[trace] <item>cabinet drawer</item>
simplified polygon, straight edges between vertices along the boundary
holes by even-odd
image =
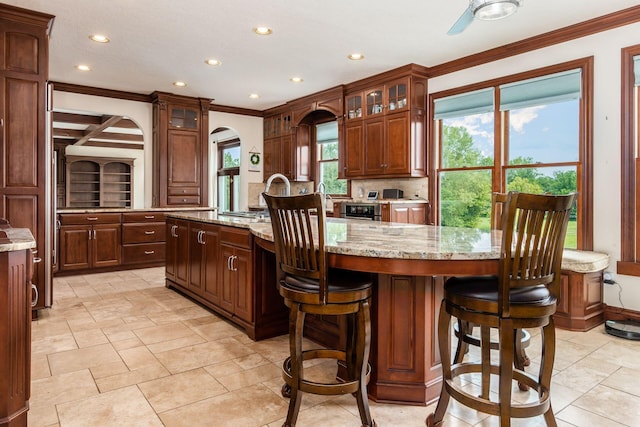
[[[199,205],[200,203],[200,197],[198,196],[170,196],[168,197],[167,198],[167,204],[170,205],[182,205],[186,204],[193,205]]]
[[[123,231],[122,240],[124,244],[134,243],[163,242],[165,241],[165,234],[166,230],[165,223],[134,224],[129,223],[127,224],[123,224]]]
[[[114,223],[119,224],[121,221],[121,213],[96,213],[94,214],[60,214],[59,217],[61,225],[86,225],[97,224]]]
[[[251,249],[251,233],[247,231],[235,229],[231,227],[221,227],[221,242],[224,243],[246,248]]]
[[[200,196],[200,187],[168,187],[167,192],[168,196]]]
[[[146,244],[131,244],[123,246],[123,264],[152,263],[157,263],[165,261],[165,243],[148,243]]]
[[[165,214],[157,212],[127,212],[122,214],[123,216],[123,223],[131,223],[154,222],[160,222],[165,221]]]

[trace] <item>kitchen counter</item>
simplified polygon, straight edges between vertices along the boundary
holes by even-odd
[[[36,242],[30,230],[26,228],[6,228],[4,229],[0,229],[0,252],[7,252],[35,248],[36,246]],[[4,233],[6,237],[3,236]]]
[[[124,213],[129,212],[133,213],[138,212],[176,212],[187,211],[191,212],[196,211],[214,211],[218,208],[206,207],[194,207],[172,208],[159,208],[154,208],[79,208],[58,208],[56,212],[58,214],[74,214],[97,213]]]

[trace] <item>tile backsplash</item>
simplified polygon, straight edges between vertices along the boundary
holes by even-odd
[[[379,179],[357,180],[351,180],[351,197],[356,200],[361,199],[365,199],[369,191],[378,191],[380,199],[384,189],[399,189],[403,191],[405,199],[415,199],[413,198],[427,199],[428,195],[428,178],[395,178],[393,179]],[[264,191],[265,183],[249,183],[248,192],[248,206],[257,206],[260,194]],[[300,194],[301,191],[311,192],[315,190],[315,182],[291,182],[291,194]],[[270,188],[270,194],[278,194],[285,189],[284,183],[275,181]]]

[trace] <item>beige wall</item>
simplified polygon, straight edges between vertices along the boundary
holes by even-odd
[[[616,263],[620,258],[621,223],[620,168],[621,145],[620,136],[621,48],[640,43],[640,24],[634,24],[514,57],[435,78],[429,80],[429,92],[432,93],[469,84],[589,56],[594,56],[594,121],[593,125],[594,143],[594,250],[605,252],[610,255],[609,271],[616,273]],[[614,278],[620,285],[622,290],[620,297],[625,308],[640,311],[640,278],[614,274]],[[610,305],[619,306],[619,287],[605,285],[605,302]]]

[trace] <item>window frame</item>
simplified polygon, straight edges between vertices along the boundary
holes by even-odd
[[[241,146],[239,137],[234,139],[220,142],[218,143],[217,152],[218,162],[217,174],[218,178],[221,176],[230,176],[230,197],[229,206],[231,210],[234,205],[234,190],[236,185],[236,180],[235,178],[240,176],[240,166],[224,168],[223,166],[224,160],[224,150]],[[222,190],[218,187],[218,199],[220,196]]]
[[[326,123],[332,122],[336,122],[338,132],[336,141],[338,145],[338,155],[336,159],[329,160],[332,162],[337,162],[338,168],[338,172],[342,162],[341,157],[343,155],[342,148],[342,137],[343,128],[341,122],[336,118],[328,118],[326,119],[313,121],[310,126],[311,127],[313,146],[312,153],[313,171],[313,175],[316,186],[320,183],[320,164],[326,161],[320,159],[319,152],[321,149],[320,145],[317,141],[316,126]],[[346,182],[346,193],[326,193],[334,199],[349,198],[351,193],[351,180],[347,178],[340,178],[340,172],[338,175],[338,179],[344,179]]]
[[[634,276],[640,276],[640,228],[636,225],[640,218],[640,211],[636,205],[640,199],[640,191],[639,172],[636,164],[640,156],[640,132],[636,133],[636,121],[640,122],[640,96],[635,95],[640,93],[640,87],[635,87],[634,62],[633,57],[640,55],[640,44],[621,49],[621,252],[620,259],[617,263],[617,273]]]
[[[440,223],[439,212],[439,175],[442,170],[454,170],[440,168],[441,150],[442,120],[434,121],[434,108],[436,99],[494,87],[494,164],[492,170],[492,191],[504,192],[506,184],[506,171],[512,168],[508,163],[504,148],[508,143],[508,112],[499,112],[500,100],[499,86],[579,68],[582,73],[582,95],[579,102],[579,151],[576,181],[579,194],[577,198],[578,224],[577,235],[577,248],[583,250],[593,250],[593,78],[594,57],[591,56],[570,61],[472,84],[430,94],[429,99],[430,114],[429,121],[430,154],[429,158],[430,180],[429,187],[430,199],[434,202],[433,217],[436,224]],[[475,168],[471,167],[463,170],[486,169],[486,167]],[[552,162],[544,165],[554,165]]]

